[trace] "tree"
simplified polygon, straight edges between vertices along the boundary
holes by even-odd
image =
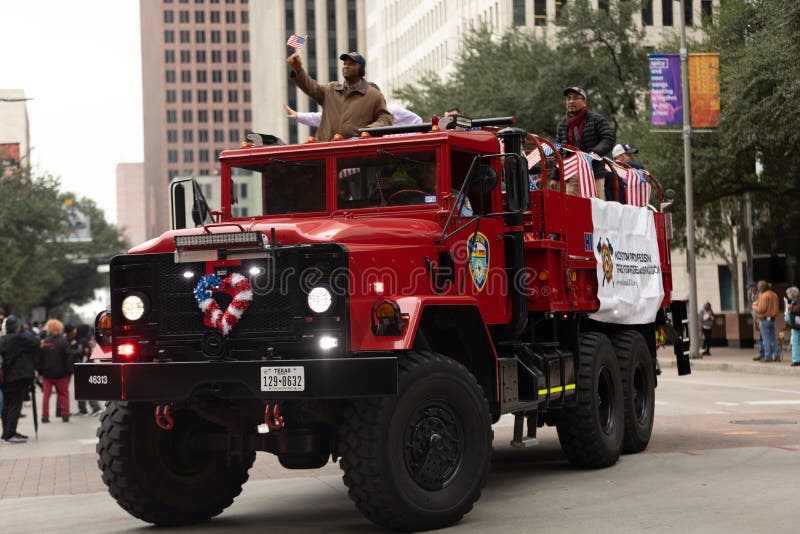
[[[0,278],[0,304],[7,310],[27,316],[33,307],[42,305],[49,309],[63,303],[80,304],[91,299],[94,289],[107,283],[97,273],[97,265],[106,261],[109,256],[124,250],[125,245],[117,229],[106,222],[102,212],[88,199],[75,199],[73,194],[59,192],[60,180],[49,174],[35,174],[27,167],[0,178],[0,248],[3,252],[0,262],[3,274]],[[70,242],[69,213],[67,207],[75,204],[91,218],[91,242]]]

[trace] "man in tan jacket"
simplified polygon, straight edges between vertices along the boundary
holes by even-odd
[[[754,360],[771,361],[780,361],[780,349],[777,342],[775,326],[775,319],[779,312],[779,302],[777,294],[769,288],[766,281],[760,280],[757,285],[759,296],[752,306],[756,314],[759,324],[760,333],[763,345],[763,358],[759,357],[754,358]]]
[[[357,136],[358,128],[388,126],[393,124],[392,116],[387,109],[385,100],[381,92],[364,81],[366,60],[356,52],[350,52],[339,57],[343,62],[342,72],[345,82],[331,82],[321,85],[310,77],[303,68],[301,59],[295,52],[286,59],[293,71],[295,84],[301,90],[318,103],[323,109],[321,120],[317,132],[317,138],[321,141],[330,141],[336,133],[346,138]]]

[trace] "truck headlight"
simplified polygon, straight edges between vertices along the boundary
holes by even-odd
[[[314,288],[308,293],[307,302],[308,307],[315,313],[319,314],[327,312],[332,307],[333,299],[331,292],[326,288],[319,286]]]
[[[121,310],[123,317],[129,321],[136,321],[142,318],[145,314],[146,306],[142,296],[135,294],[126,296],[121,305]]]

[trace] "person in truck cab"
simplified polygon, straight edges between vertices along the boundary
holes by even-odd
[[[366,59],[357,52],[350,52],[339,57],[343,62],[342,72],[345,82],[331,82],[321,85],[307,74],[303,67],[301,58],[295,52],[286,59],[292,70],[292,76],[297,87],[317,102],[323,109],[317,135],[319,141],[330,141],[336,134],[340,134],[346,138],[358,136],[358,128],[388,126],[393,125],[393,119],[387,108],[384,97],[379,90],[371,86],[364,80]]]
[[[574,86],[565,88],[563,92],[566,100],[566,113],[557,124],[556,143],[571,145],[598,158],[593,161],[593,170],[595,178],[598,197],[604,199],[605,167],[602,158],[610,152],[615,142],[615,135],[607,120],[603,115],[587,110],[587,92],[581,87]],[[575,179],[566,181],[566,194],[579,195],[579,183]]]

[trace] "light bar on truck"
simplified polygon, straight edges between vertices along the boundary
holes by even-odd
[[[177,236],[173,240],[177,251],[196,250],[243,248],[264,248],[264,235],[260,232],[233,232],[231,233],[221,233]]]

